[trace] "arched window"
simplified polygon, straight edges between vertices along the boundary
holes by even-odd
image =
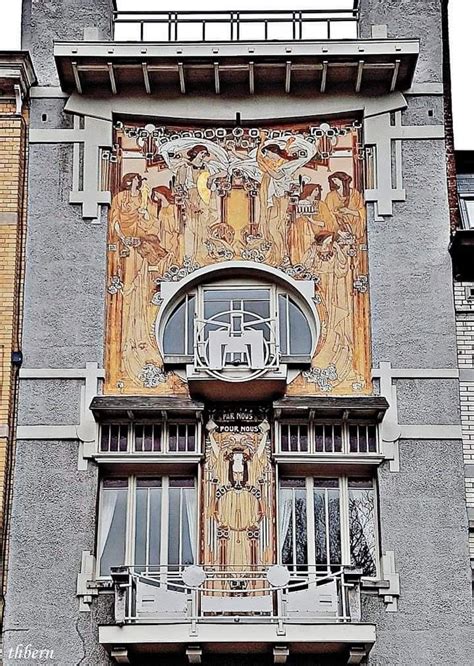
[[[165,364],[180,365],[192,363],[196,369],[229,381],[245,381],[279,368],[281,364],[302,366],[309,363],[316,346],[319,329],[316,312],[303,295],[282,285],[262,280],[220,280],[204,282],[194,286],[168,304],[166,311],[162,314],[157,330],[158,342]]]

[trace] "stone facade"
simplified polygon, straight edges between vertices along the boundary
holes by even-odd
[[[86,70],[91,63],[81,57],[83,29],[100,28],[92,49],[114,58],[111,29],[111,2],[50,2],[43,13],[40,3],[24,0],[24,39],[33,56],[40,84],[31,101],[31,119],[25,297],[22,346],[24,357],[19,400],[8,585],[4,626],[4,663],[13,665],[19,645],[52,652],[43,663],[104,665],[114,663],[187,663],[200,638],[191,638],[173,655],[127,643],[128,629],[140,631],[142,626],[116,622],[121,596],[109,580],[97,580],[94,558],[98,552],[98,509],[101,479],[113,470],[116,478],[135,472],[126,462],[100,459],[98,428],[88,407],[96,395],[103,400],[95,412],[100,421],[102,404],[127,404],[123,395],[102,396],[107,332],[104,311],[107,258],[113,244],[107,229],[107,205],[96,220],[83,214],[82,204],[70,203],[71,192],[79,191],[89,128],[98,170],[99,149],[111,155],[112,118],[166,118],[170,125],[205,120],[230,125],[240,113],[251,123],[297,123],[300,118],[358,116],[369,147],[375,147],[379,160],[366,166],[378,171],[378,188],[366,189],[373,393],[367,400],[387,399],[388,409],[379,427],[381,450],[376,464],[367,460],[377,484],[378,575],[361,578],[361,620],[346,624],[347,633],[373,626],[377,638],[369,653],[361,642],[331,645],[337,657],[320,650],[307,661],[319,664],[365,663],[371,666],[431,666],[438,663],[466,666],[474,652],[474,634],[471,621],[471,577],[466,506],[474,512],[474,475],[465,479],[464,465],[474,465],[474,415],[474,379],[459,378],[458,370],[473,370],[474,306],[466,297],[466,284],[457,282],[453,299],[451,264],[448,250],[450,227],[445,155],[442,63],[441,2],[391,2],[361,1],[360,38],[380,37],[380,50],[386,49],[386,38],[395,40],[394,54],[404,39],[421,38],[420,52],[411,87],[379,95],[367,87],[356,94],[333,87],[326,93],[285,94],[281,88],[257,90],[257,95],[171,92],[157,87],[153,95],[136,89],[129,95],[124,72],[131,58],[94,70],[106,73],[108,87],[118,70],[117,94],[109,94]],[[203,663],[252,663],[272,663],[272,645],[265,645],[260,656],[252,656],[243,621],[236,654],[219,656],[204,644]],[[342,457],[335,465],[327,457],[318,461],[330,476],[344,463],[358,477],[357,460]],[[74,40],[69,55],[62,51],[59,78],[53,58],[52,40]],[[80,64],[79,78],[89,89],[79,95],[70,63]],[[351,410],[362,396],[329,396],[336,406],[348,398]],[[305,658],[290,646],[289,664],[305,664]],[[354,74],[365,44],[354,47]],[[229,622],[216,628],[216,639],[224,640]],[[152,625],[158,641],[171,627]],[[145,60],[147,47],[137,43],[137,57]],[[315,410],[324,398],[317,394],[308,405]],[[117,632],[113,641],[104,640],[104,629]],[[148,79],[139,60],[140,86]],[[143,404],[158,397],[156,393],[142,396]],[[315,463],[305,461],[317,477]],[[110,187],[101,171],[103,189]],[[322,625],[329,636],[331,623]]]

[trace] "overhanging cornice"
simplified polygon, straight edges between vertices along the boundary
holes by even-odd
[[[36,82],[36,77],[29,52],[25,51],[0,51],[0,89],[3,96],[16,97],[14,85],[19,85],[21,90],[22,96],[26,96],[31,88]]]
[[[375,94],[406,90],[411,86],[419,52],[419,40],[337,40],[285,42],[165,42],[161,43],[133,42],[57,42],[54,51],[62,89],[67,92],[91,93],[108,91],[115,95],[139,90],[157,96],[166,93],[227,92],[251,94],[271,90],[283,90],[287,93],[304,93],[310,90],[323,94],[333,91],[350,91],[358,94],[368,90]]]

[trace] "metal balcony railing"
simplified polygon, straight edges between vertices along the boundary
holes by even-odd
[[[201,12],[191,11],[114,11],[114,37],[116,41],[188,42],[295,41],[342,39],[354,39],[358,37],[359,0],[355,0],[343,9],[324,9],[281,11],[276,10],[264,11],[205,11]]]
[[[360,571],[345,570],[342,566],[335,571],[320,570],[315,566],[306,565],[298,567],[299,571],[291,571],[281,565],[240,570],[234,567],[193,567],[119,567],[112,570],[116,597],[115,608],[117,623],[145,623],[149,624],[186,623],[194,626],[201,622],[227,622],[231,621],[268,623],[283,626],[288,623],[302,623],[355,622],[360,621]]]

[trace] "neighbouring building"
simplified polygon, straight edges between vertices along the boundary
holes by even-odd
[[[3,663],[110,664],[260,664],[468,666],[474,654],[468,512],[473,510],[469,424],[472,363],[471,278],[456,268],[456,318],[449,243],[458,237],[455,174],[451,141],[446,2],[351,0],[343,9],[277,12],[122,12],[109,0],[23,0],[23,48],[30,51],[38,81],[31,91],[25,289],[19,386],[3,636]]]
[[[0,577],[1,581],[0,618],[3,613],[5,584],[6,584],[8,540],[8,519],[11,496],[12,469],[14,462],[16,411],[18,396],[18,369],[21,364],[21,329],[24,265],[24,251],[26,235],[26,190],[27,184],[28,98],[30,87],[36,82],[30,57],[26,52],[0,52],[0,491],[1,495],[0,514]]]
[[[471,565],[474,569],[474,153],[470,151],[457,151],[455,157],[458,199],[455,203],[450,248],[453,262],[458,358],[460,389],[460,404],[465,471],[466,499],[470,532],[469,537]]]

